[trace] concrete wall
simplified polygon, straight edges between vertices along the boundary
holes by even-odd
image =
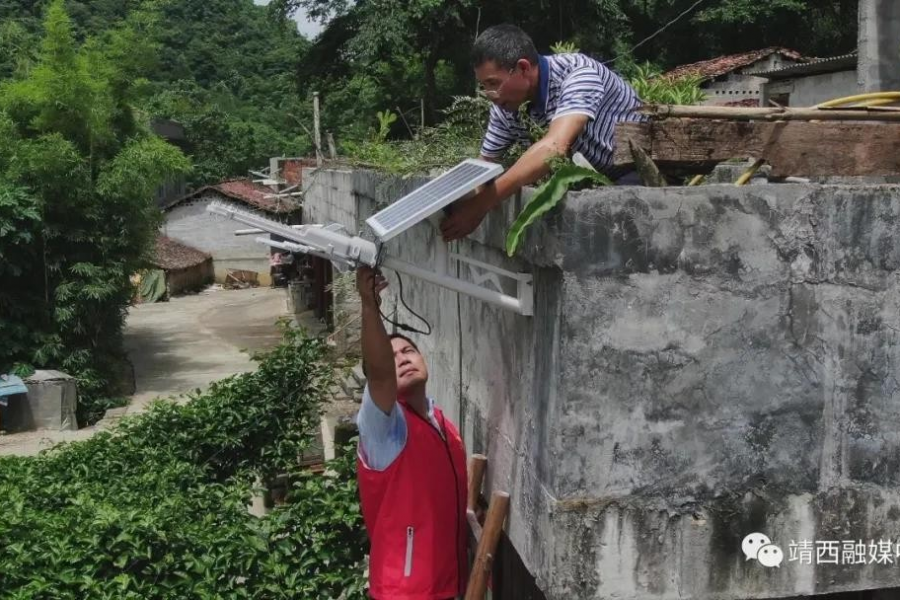
[[[723,105],[727,103],[751,99],[760,100],[762,86],[766,83],[767,79],[744,74],[759,71],[766,71],[797,64],[794,60],[788,59],[776,53],[755,62],[717,79],[703,83],[702,87],[707,96],[703,103],[705,105]]]
[[[900,88],[900,3],[895,0],[859,0],[859,82],[864,91],[894,91]]]
[[[615,188],[569,194],[566,204],[528,234],[522,259],[506,259],[500,248],[512,214],[521,208],[521,198],[509,202],[459,247],[461,253],[512,269],[527,268],[535,277],[535,317],[521,317],[418,281],[404,281],[408,304],[431,320],[436,332],[419,342],[431,368],[430,392],[460,426],[470,452],[489,453],[488,488],[510,491],[513,500],[506,532],[549,599],[727,599],[765,598],[900,586],[900,565],[816,565],[790,560],[792,541],[900,539],[900,381],[900,247],[894,225],[900,217],[900,187],[761,185],[688,188]],[[382,180],[367,173],[321,171],[306,195],[305,214],[318,221],[340,220],[353,231],[382,203],[396,198],[421,181]],[[440,240],[425,223],[391,241],[389,252],[426,265]],[[766,534],[785,551],[782,568],[768,569],[741,554],[743,536],[756,531]]]
[[[255,236],[234,236],[234,230],[244,228],[239,224],[208,213],[205,209],[212,200],[221,199],[218,195],[206,194],[195,200],[186,202],[166,211],[161,233],[183,243],[208,253],[213,257],[215,280],[224,283],[228,269],[238,269],[258,272],[260,285],[268,285],[271,281],[269,274],[269,248],[255,241]]]
[[[856,71],[848,70],[839,72],[815,75],[789,80],[777,80],[764,85],[763,94],[764,101],[782,94],[790,94],[789,105],[793,107],[807,107],[831,100],[861,93]]]
[[[705,105],[723,105],[727,103],[753,99],[759,100],[761,87],[767,80],[762,78],[738,74],[729,74],[727,78],[706,83],[701,86],[707,96],[703,103]]]

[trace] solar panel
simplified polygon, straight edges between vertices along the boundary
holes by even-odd
[[[371,217],[366,222],[382,242],[387,241],[480,186],[498,176],[503,170],[502,166],[481,160],[470,159],[465,161],[410,193]]]

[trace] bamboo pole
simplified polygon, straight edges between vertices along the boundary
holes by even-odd
[[[900,111],[872,110],[861,108],[844,109],[840,108],[819,109],[815,108],[767,107],[752,108],[746,107],[656,105],[644,105],[640,111],[654,119],[679,118],[700,118],[729,120],[806,121],[893,121],[900,122]]]
[[[509,494],[497,491],[493,493],[491,499],[481,538],[477,549],[472,571],[466,591],[465,600],[484,600],[497,547],[509,506]]]
[[[467,509],[474,511],[476,510],[481,493],[487,461],[487,457],[480,454],[474,454],[469,458],[468,473],[468,486]]]

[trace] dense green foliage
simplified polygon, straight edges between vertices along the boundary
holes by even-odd
[[[656,68],[648,63],[636,66],[633,74],[629,81],[643,102],[655,104],[691,105],[700,104],[706,96],[701,87],[702,80],[701,76],[683,76],[679,78],[666,77]]]
[[[419,125],[419,100],[426,100],[426,122],[434,124],[453,96],[470,94],[475,85],[467,58],[475,34],[494,24],[512,21],[530,33],[543,53],[559,42],[603,60],[615,59],[611,65],[630,78],[638,65],[648,61],[663,70],[716,56],[771,46],[786,46],[811,56],[828,56],[855,48],[857,0],[725,0],[703,3],[672,24],[674,20],[695,3],[691,0],[527,0],[486,2],[474,0],[272,0],[275,9],[284,15],[300,9],[328,24],[301,61],[298,75],[303,84],[322,92],[324,126],[335,131],[339,142],[359,139],[376,126],[375,113],[386,108],[403,113],[414,128]],[[407,137],[406,126],[400,121],[393,126],[394,136]],[[664,27],[664,32],[643,42]]]
[[[695,2],[687,0],[539,0],[485,2],[478,0],[272,0],[270,11],[247,0],[211,0],[197,4],[180,0],[66,1],[80,39],[101,34],[129,19],[143,21],[142,43],[154,46],[156,59],[141,72],[150,95],[140,103],[150,116],[174,118],[187,126],[188,150],[195,162],[194,183],[246,173],[247,168],[263,165],[269,156],[307,153],[311,148],[311,93],[321,92],[323,130],[333,132],[340,149],[372,138],[378,131],[377,112],[390,110],[400,116],[390,127],[390,138],[410,138],[426,125],[438,125],[454,97],[469,95],[475,86],[467,55],[476,33],[499,22],[515,22],[531,33],[542,52],[574,48],[607,61],[629,78],[643,77],[637,66],[648,61],[661,70],[714,56],[775,45],[791,47],[813,57],[849,51],[855,46],[857,0],[727,0],[701,4],[682,16]],[[37,22],[48,0],[0,0],[0,78],[24,71],[35,61]],[[299,36],[287,16],[299,10],[325,23],[325,30],[311,43]],[[425,101],[425,123],[421,122],[420,102]]]
[[[291,469],[318,422],[320,404],[331,381],[332,368],[323,360],[324,343],[303,337],[296,329],[286,329],[284,343],[260,357],[258,371],[226,378],[184,405],[162,402],[87,441],[62,446],[34,458],[0,458],[0,495],[4,498],[0,524],[0,599],[117,599],[363,598],[365,539],[359,510],[352,450],[331,465],[330,476],[297,475],[287,503],[263,518],[252,517],[247,510],[253,480]]]
[[[247,168],[257,168],[274,155],[299,155],[308,152],[311,142],[300,123],[311,122],[311,110],[297,84],[296,67],[309,45],[292,23],[270,18],[264,7],[255,6],[251,0],[208,0],[200,3],[180,0],[106,0],[94,1],[68,0],[64,3],[73,23],[73,33],[77,41],[92,40],[97,46],[109,47],[111,31],[121,31],[123,24],[129,25],[127,38],[119,38],[118,59],[133,64],[129,74],[140,93],[129,100],[148,117],[175,119],[186,127],[186,149],[196,165],[191,180],[198,185],[231,176],[246,174]],[[49,1],[0,0],[0,79],[26,73],[35,63],[42,15]]]
[[[133,295],[128,277],[140,267],[154,239],[160,215],[153,204],[156,188],[168,178],[188,171],[190,165],[179,150],[154,136],[137,120],[129,103],[139,94],[141,57],[129,60],[131,50],[142,51],[139,36],[129,23],[79,47],[74,38],[71,23],[59,1],[49,6],[43,37],[33,65],[23,77],[0,83],[0,309],[3,317],[0,321],[0,371],[19,363],[62,369],[77,377],[81,399],[79,417],[83,422],[107,405],[113,376],[120,368],[122,353],[120,340],[125,308]]]

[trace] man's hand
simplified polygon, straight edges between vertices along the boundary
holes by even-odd
[[[463,238],[470,234],[480,225],[490,208],[486,197],[488,190],[483,191],[469,198],[459,201],[453,205],[451,215],[442,221],[441,226],[442,237],[445,242],[449,242]]]
[[[380,294],[388,285],[387,281],[380,271],[377,271],[370,267],[359,267],[357,270],[357,287],[363,306],[378,307],[381,301]]]

